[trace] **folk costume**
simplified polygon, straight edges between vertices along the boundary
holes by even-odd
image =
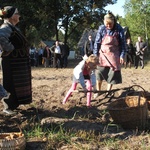
[[[28,104],[32,102],[32,98],[31,79],[31,67],[29,57],[29,50],[28,43],[26,39],[19,30],[18,28],[6,20],[3,21],[5,22],[1,25],[0,30],[0,44],[2,48],[2,65],[3,81],[3,85],[6,90],[6,91],[10,93],[9,97],[3,99],[6,109],[14,110],[15,109],[21,104]],[[8,16],[4,18],[8,18],[12,16]],[[14,7],[13,7],[9,9],[14,9]]]

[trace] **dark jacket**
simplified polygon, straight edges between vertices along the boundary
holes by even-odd
[[[91,40],[93,49],[91,49],[90,41],[89,41],[88,39],[85,43],[84,48],[84,53],[88,56],[92,54],[93,54],[94,45],[94,41],[92,41]]]
[[[67,56],[68,58],[70,51],[69,50],[69,46],[67,45],[62,45],[62,56]]]
[[[43,57],[46,57],[47,59],[48,55],[46,48],[45,48],[43,52]],[[51,51],[49,49],[49,59],[51,56]]]

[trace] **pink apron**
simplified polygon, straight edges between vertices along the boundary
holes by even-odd
[[[115,34],[111,36],[106,34],[106,35],[102,41],[101,46],[100,53],[99,51],[100,55],[99,58],[100,66],[105,67],[109,67],[113,69],[115,71],[120,70],[121,68],[120,59],[119,44],[117,38],[117,33],[115,33]]]

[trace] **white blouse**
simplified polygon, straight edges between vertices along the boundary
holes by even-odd
[[[61,54],[61,50],[59,46],[56,46],[55,51],[56,54]]]

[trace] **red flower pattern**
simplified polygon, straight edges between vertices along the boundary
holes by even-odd
[[[7,12],[4,10],[2,10],[2,14],[5,15],[6,15]]]

